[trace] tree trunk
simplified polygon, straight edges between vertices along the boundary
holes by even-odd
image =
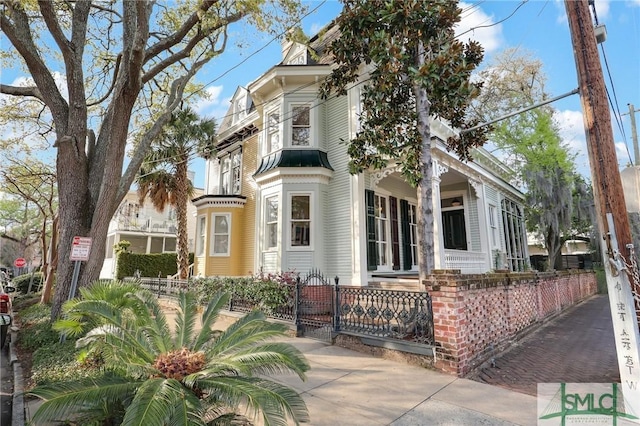
[[[418,109],[418,128],[422,137],[421,160],[421,177],[418,186],[418,249],[418,262],[420,279],[423,280],[432,272],[435,267],[434,232],[433,203],[433,192],[432,183],[433,169],[431,153],[430,131],[429,118],[429,102],[424,89],[416,88],[416,105]]]
[[[189,259],[189,254],[187,228],[187,215],[188,191],[189,185],[187,171],[188,164],[186,158],[176,165],[176,185],[178,189],[175,202],[177,225],[177,262],[179,278],[183,280],[188,279]]]
[[[57,268],[58,256],[58,218],[57,216],[53,219],[51,240],[49,248],[47,268],[43,277],[43,288],[41,298],[41,303],[47,304],[51,302],[52,291],[55,278],[55,273]]]
[[[547,270],[550,271],[555,270],[559,270],[563,268],[562,263],[561,251],[562,247],[562,243],[558,235],[553,232],[549,230],[545,238],[545,243],[547,248],[548,256],[548,261]]]
[[[431,274],[435,266],[434,233],[433,202],[433,189],[432,185],[433,169],[431,150],[431,141],[429,117],[430,111],[430,103],[425,89],[415,82],[413,89],[416,102],[417,122],[417,127],[422,139],[421,150],[421,176],[418,186],[418,221],[417,225],[418,231],[418,257],[419,277],[421,281]],[[424,55],[423,46],[419,47],[417,62],[418,67],[424,62]]]

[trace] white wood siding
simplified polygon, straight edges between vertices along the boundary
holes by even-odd
[[[479,200],[473,193],[471,190],[468,194],[468,207],[467,211],[468,217],[468,221],[470,228],[470,239],[471,245],[470,250],[480,252],[478,251],[482,251],[481,236],[481,232],[484,232],[484,228],[485,227],[481,228],[479,222],[478,206]]]
[[[278,264],[278,253],[274,251],[269,252],[263,252],[262,259],[262,268],[264,272],[271,272],[275,273],[279,271]]]
[[[287,259],[288,263],[286,268],[282,269],[289,271],[294,271],[299,273],[304,274],[310,270],[315,267],[314,260],[313,252],[289,252],[287,255]]]
[[[326,216],[324,220],[326,271],[324,271],[327,276],[337,276],[341,278],[341,282],[350,281],[352,268],[352,253],[351,228],[352,224],[350,214],[351,204],[350,181],[351,176],[348,170],[348,163],[349,159],[346,145],[343,141],[349,141],[348,124],[348,104],[347,97],[342,96],[328,100],[323,106],[324,130],[326,136],[325,140],[329,161],[334,169],[334,173],[328,187],[327,199],[323,211]]]

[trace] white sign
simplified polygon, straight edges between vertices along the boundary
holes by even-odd
[[[87,261],[89,258],[90,251],[92,243],[92,239],[89,237],[83,237],[75,236],[73,239],[70,257],[70,261]]]
[[[610,243],[616,257],[605,264],[605,271],[612,318],[621,383],[625,407],[636,416],[635,422],[640,422],[640,335],[631,285],[623,259],[618,259],[619,253],[612,216],[609,212],[607,218],[609,225]],[[601,242],[603,253],[607,253],[608,248],[604,238]]]

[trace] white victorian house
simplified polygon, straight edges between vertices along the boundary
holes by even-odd
[[[236,91],[228,114],[220,127],[217,152],[207,163],[204,195],[193,200],[197,213],[195,274],[239,276],[258,271],[272,272],[292,270],[304,272],[315,266],[329,276],[338,276],[343,285],[365,285],[373,281],[387,281],[417,275],[417,192],[405,180],[393,161],[386,169],[351,175],[348,169],[347,143],[359,130],[360,93],[357,84],[345,96],[333,96],[326,100],[318,99],[319,84],[331,71],[331,62],[324,53],[325,46],[338,32],[330,28],[322,36],[311,39],[310,47],[289,43],[283,45],[282,60],[254,81]],[[474,162],[462,162],[446,150],[444,142],[455,130],[436,120],[431,123],[434,170],[433,187],[436,269],[460,269],[464,273],[482,273],[497,269],[524,270],[529,266],[521,192],[508,182],[508,169],[484,149],[473,150]]]

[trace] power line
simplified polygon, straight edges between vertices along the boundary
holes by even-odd
[[[316,82],[311,82],[299,86],[289,91],[276,95],[269,99],[253,105],[258,106],[263,106],[279,98],[293,94],[317,84]],[[473,27],[459,35],[455,35],[453,39],[479,28],[488,28],[503,23],[514,15],[528,0],[523,0],[508,16],[495,23],[487,25],[480,25]],[[277,36],[248,57],[208,83],[204,87],[213,83],[248,60],[252,56],[263,50],[279,36]],[[325,104],[325,103],[340,96],[334,93],[325,99],[316,102],[308,108],[312,110]],[[293,118],[293,111],[282,113],[282,118],[276,124],[283,124]],[[221,122],[235,114],[231,112],[215,119]],[[359,81],[352,87],[356,87],[364,84],[371,80],[371,77]],[[469,11],[479,6],[484,0],[464,10]],[[312,11],[308,13],[305,17],[316,11],[316,10],[327,2],[324,0],[321,4]],[[197,157],[195,155],[188,160],[190,160]],[[280,34],[281,35],[285,34],[286,31]],[[165,160],[170,160],[170,157]]]

